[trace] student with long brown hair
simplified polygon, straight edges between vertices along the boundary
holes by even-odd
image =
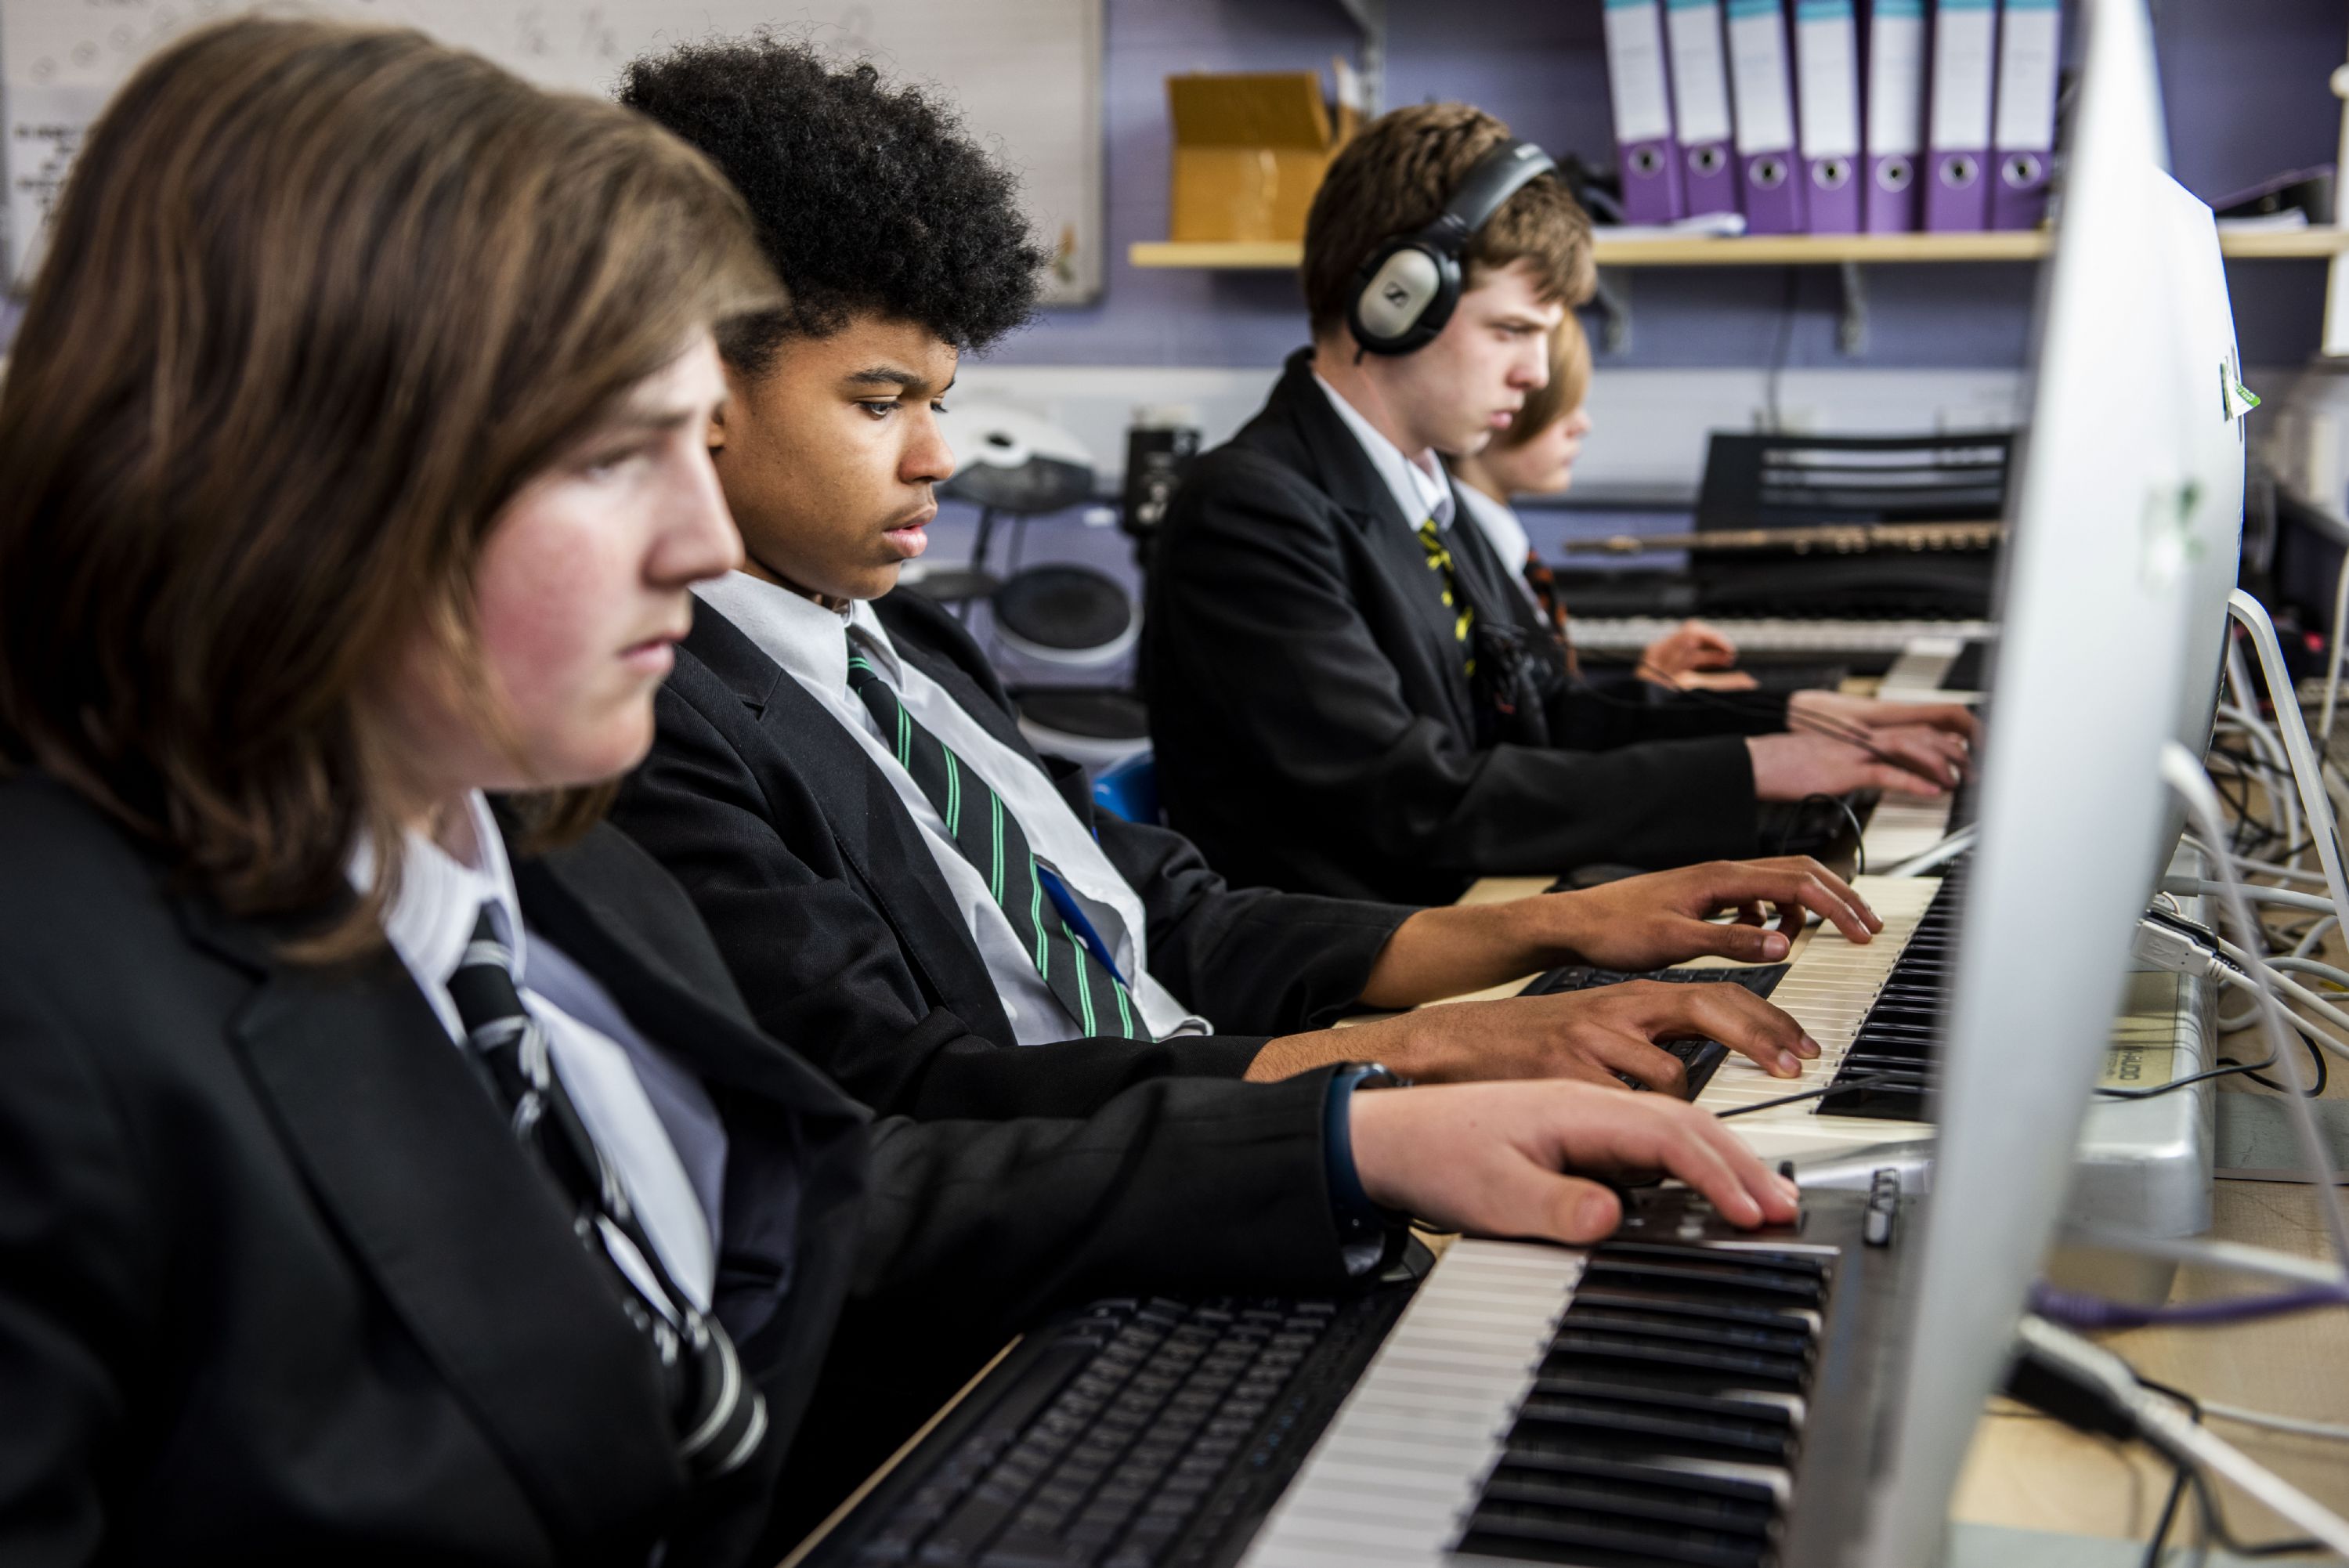
[[[1792,1217],[1791,1196],[1717,1123],[1680,1104],[1562,1084],[1447,1087],[1361,1095],[1331,1069],[1272,1085],[1165,1080],[1127,1088],[1082,1119],[877,1123],[752,1022],[684,892],[596,816],[601,785],[641,758],[694,584],[740,558],[704,442],[724,391],[712,331],[779,301],[738,200],[700,157],[618,107],[550,94],[415,34],[252,19],[193,34],[144,66],[94,128],[68,183],[0,401],[0,1561],[707,1564],[773,1561],[780,1534],[826,1501],[815,1475],[887,1434],[832,1424],[940,1384],[1048,1305],[1117,1287],[1333,1289],[1394,1242],[1403,1212],[1489,1232],[1589,1239],[1614,1224],[1616,1200],[1564,1167],[1673,1169],[1743,1223]],[[889,1356],[859,1385],[850,1338]],[[850,1395],[821,1417],[819,1374]]]

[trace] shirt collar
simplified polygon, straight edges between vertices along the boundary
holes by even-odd
[[[1435,472],[1407,456],[1377,428],[1317,371],[1313,377],[1371,460],[1414,531],[1422,521],[1433,515],[1440,530],[1451,527],[1454,509],[1453,488],[1438,465]]]
[[[1522,521],[1512,507],[1487,495],[1465,481],[1459,484],[1456,491],[1472,521],[1476,523],[1504,565],[1513,572],[1520,568],[1530,551],[1530,539]]]
[[[831,609],[795,591],[739,571],[719,579],[696,584],[693,593],[723,615],[802,685],[824,692],[845,689],[847,679],[847,631],[853,629],[873,652],[885,677],[902,687],[903,668],[894,645],[868,602],[853,600],[845,611]]]
[[[431,835],[412,828],[404,835],[396,896],[382,916],[386,937],[412,975],[443,982],[453,973],[473,933],[484,903],[490,904],[513,957],[518,982],[526,966],[525,937],[519,903],[502,837],[484,795],[476,789],[465,798],[475,846],[475,864],[466,864],[450,854]],[[347,863],[347,879],[362,892],[375,886],[377,871],[372,845],[362,839]]]

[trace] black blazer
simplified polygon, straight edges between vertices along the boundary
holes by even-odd
[[[36,774],[0,783],[0,1562],[636,1563],[666,1535],[668,1564],[771,1562],[782,1537],[830,1502],[825,1460],[874,1456],[1009,1331],[1047,1305],[1108,1288],[1185,1288],[1208,1281],[1320,1290],[1342,1278],[1319,1147],[1325,1075],[1272,1087],[1182,1080],[1143,1086],[1084,1121],[878,1122],[753,1026],[688,900],[639,850],[609,830],[515,870],[527,920],[602,981],[631,1019],[703,1076],[730,1131],[717,1304],[776,1423],[762,1467],[688,1514],[653,1374],[606,1273],[577,1244],[553,1185],[518,1148],[422,995],[390,953],[328,972],[285,962],[268,930],[184,892],[79,798]],[[821,1371],[846,1412],[880,1412],[854,1432],[806,1413]]]
[[[1783,701],[1735,712],[1702,701],[1625,702],[1574,687],[1556,695],[1547,728],[1566,745],[1482,744],[1470,684],[1439,581],[1385,484],[1313,377],[1309,350],[1293,356],[1264,409],[1232,441],[1202,458],[1180,488],[1155,547],[1143,629],[1142,663],[1163,799],[1171,820],[1231,880],[1346,897],[1448,903],[1481,874],[1550,873],[1598,861],[1655,868],[1756,852],[1756,813],[1749,755],[1738,736],[1783,727]],[[1448,533],[1462,584],[1478,615],[1541,636],[1542,626],[1473,523]]]
[[[1228,889],[1180,835],[1099,813],[1077,769],[1038,759],[1019,730],[1009,699],[962,625],[934,603],[902,589],[875,605],[901,656],[941,685],[997,739],[1045,767],[1144,905],[1151,973],[1182,1001],[1233,1034],[1147,1044],[1096,1039],[1019,1048],[991,978],[922,833],[886,778],[838,721],[726,617],[704,603],[657,700],[654,750],[624,788],[613,818],[687,886],[763,1028],[802,1047],[852,1094],[877,1109],[928,1116],[1081,1114],[1123,1086],[1168,1073],[1237,1077],[1270,1035],[1323,1026],[1357,998],[1380,952],[1410,908]]]

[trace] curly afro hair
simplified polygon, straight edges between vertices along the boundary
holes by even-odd
[[[628,66],[618,98],[702,150],[747,199],[762,245],[792,297],[786,309],[732,325],[719,346],[737,368],[761,375],[787,337],[828,335],[867,312],[915,322],[960,349],[982,349],[1030,317],[1047,253],[1016,203],[1017,181],[974,143],[952,109],[916,88],[887,86],[869,61],[835,69],[812,47],[761,34],[751,38],[688,45]]]

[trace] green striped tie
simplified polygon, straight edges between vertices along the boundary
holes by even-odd
[[[1047,890],[1019,823],[993,789],[947,746],[913,719],[898,695],[850,638],[847,681],[878,724],[885,743],[937,810],[957,847],[988,881],[989,892],[1022,941],[1043,980],[1087,1037],[1108,1033],[1133,1038],[1148,1038],[1126,986],[1063,920]]]
[[[1440,573],[1442,603],[1453,614],[1455,640],[1466,648],[1475,617],[1464,594],[1459,593],[1455,565],[1435,518],[1432,514],[1420,523],[1417,530],[1429,570]],[[1472,676],[1475,666],[1473,653],[1467,654],[1464,668]]]

